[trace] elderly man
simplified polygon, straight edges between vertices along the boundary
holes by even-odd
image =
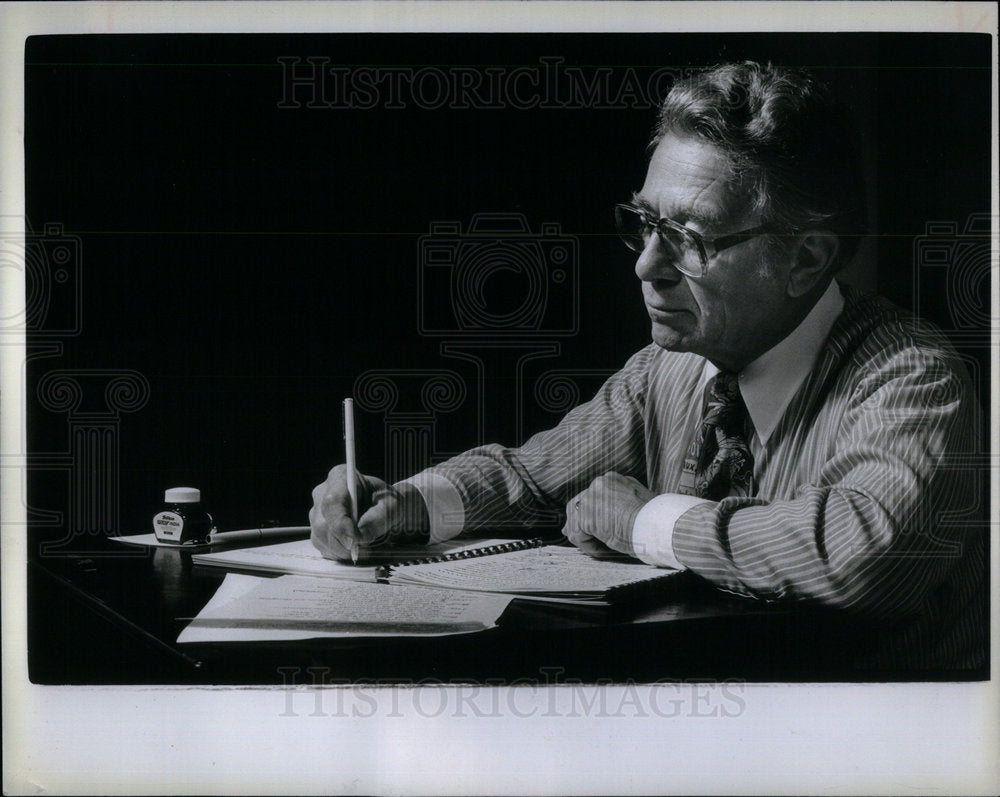
[[[985,529],[952,517],[975,506],[976,484],[960,467],[961,455],[976,452],[977,408],[959,359],[940,334],[885,302],[839,285],[833,276],[854,255],[866,215],[858,149],[843,110],[805,73],[750,63],[710,69],[676,83],[661,107],[643,187],[615,210],[619,234],[637,256],[635,267],[652,327],[652,344],[632,356],[591,401],[572,410],[556,428],[535,435],[518,449],[482,445],[389,488],[372,477],[362,477],[360,523],[352,523],[342,465],[313,491],[312,541],[327,557],[348,558],[353,548],[416,536],[436,542],[504,520],[531,525],[562,509],[567,539],[593,556],[628,555],[655,565],[686,568],[726,590],[762,600],[798,600],[854,613],[876,631],[857,663],[874,667],[965,668],[984,664]]]

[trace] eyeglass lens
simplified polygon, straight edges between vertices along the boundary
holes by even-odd
[[[664,224],[655,226],[642,214],[629,208],[617,207],[616,211],[619,233],[625,244],[634,251],[642,253],[655,229],[663,245],[667,250],[667,254],[681,270],[691,274],[700,274],[702,266],[698,246],[689,234]]]

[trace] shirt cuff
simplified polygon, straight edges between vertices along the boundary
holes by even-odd
[[[446,541],[459,535],[464,527],[464,505],[457,489],[451,482],[439,474],[428,472],[422,472],[400,482],[411,485],[419,492],[428,510],[430,533],[429,540],[431,544]]]
[[[692,507],[699,504],[712,502],[693,496],[678,494],[664,494],[652,499],[644,505],[635,518],[632,531],[632,544],[637,558],[646,563],[657,566],[681,569],[685,567],[675,556],[673,548],[673,535],[674,527],[679,517]]]

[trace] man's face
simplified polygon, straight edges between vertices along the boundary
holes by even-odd
[[[754,238],[726,249],[710,258],[707,273],[699,280],[678,272],[658,236],[651,235],[635,266],[636,275],[641,279],[645,305],[652,321],[652,339],[665,349],[698,353],[725,369],[738,370],[776,342],[768,339],[778,320],[787,314],[785,285],[788,263],[770,262],[765,270],[765,238]],[[760,224],[759,215],[747,211],[747,197],[731,179],[729,158],[718,147],[698,139],[667,134],[653,153],[644,184],[633,200],[654,217],[672,219],[710,238],[735,233]]]

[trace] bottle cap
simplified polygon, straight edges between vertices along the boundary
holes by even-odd
[[[195,503],[200,502],[200,489],[189,487],[177,487],[166,489],[164,499],[166,503]]]

